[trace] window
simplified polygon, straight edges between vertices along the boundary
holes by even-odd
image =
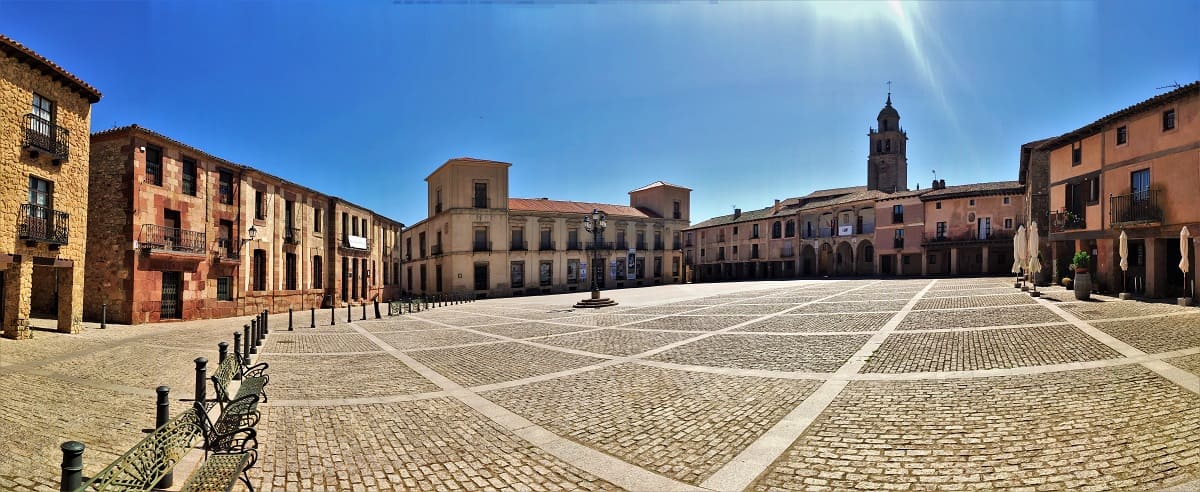
[[[702,258],[706,256],[705,252],[705,248],[701,248],[700,251],[700,257]]]
[[[440,187],[436,189],[435,195],[436,195],[434,212],[439,214],[442,210],[442,190]]]
[[[752,224],[752,227],[751,238],[754,239],[759,237],[759,224]]]
[[[510,238],[511,244],[510,249],[515,251],[524,250],[526,249],[524,242],[523,235],[523,228],[513,228],[511,231]]]
[[[418,235],[418,257],[422,258],[426,256],[426,249],[427,243],[426,239],[425,232],[420,232]]]
[[[1006,197],[1003,197],[1002,201],[1004,205],[1009,205],[1010,203],[1010,197]]]
[[[758,244],[752,244],[751,257],[753,259],[755,259],[759,257],[759,253]]]
[[[232,221],[226,220],[220,220],[218,224],[218,247],[221,249],[220,254],[228,258],[233,258],[237,257],[237,253],[233,243],[233,225]]]
[[[938,201],[939,202],[935,202],[935,209],[942,209],[942,202]]]
[[[255,218],[261,220],[266,220],[266,213],[265,194],[260,190],[255,190]]]
[[[874,255],[874,250],[873,246],[868,244],[864,248],[864,262],[868,263],[872,263]]]
[[[616,234],[616,239],[617,245],[615,246],[619,249],[626,249],[626,238],[624,230],[618,230]]]
[[[1116,129],[1116,145],[1123,145],[1127,143],[1128,137],[1128,131],[1126,126],[1122,126]]]
[[[936,255],[931,254],[929,255],[928,256],[928,264],[931,265],[935,265],[936,263]]]
[[[253,268],[252,282],[253,290],[261,291],[266,290],[267,283],[266,278],[267,273],[266,270],[267,266],[266,261],[266,251],[262,249],[256,249],[253,253],[253,257],[252,270]]]
[[[1081,164],[1081,143],[1075,143],[1072,149],[1072,166]]]
[[[636,248],[642,250],[646,249],[645,236],[645,231],[639,230],[635,232]]]
[[[635,269],[635,278],[640,279],[645,278],[645,258],[641,257],[637,257],[633,265]]]
[[[681,219],[681,206],[679,201],[673,201],[673,219]]]
[[[552,261],[542,261],[539,265],[539,282],[541,286],[550,286],[552,283]]]
[[[936,239],[945,239],[946,227],[946,222],[936,222]]]
[[[319,234],[322,230],[323,214],[323,209],[314,208],[313,213],[313,231]]]
[[[882,153],[882,141],[877,140],[876,143],[875,147],[876,153]]]
[[[522,288],[524,285],[524,263],[519,261],[513,261],[510,266],[510,276],[511,286],[513,289]]]
[[[312,289],[319,289],[323,288],[323,260],[321,256],[317,255],[312,258]]]
[[[488,197],[487,182],[474,182],[474,208],[488,208]]]
[[[662,257],[655,256],[653,260],[653,277],[658,278],[662,277]]]
[[[738,235],[738,227],[736,226],[735,225],[732,229],[732,235],[734,235],[734,236]]]
[[[894,205],[892,210],[893,218],[893,223],[904,223],[904,209],[903,205]]]
[[[1100,182],[1098,176],[1089,180],[1089,198],[1088,200],[1089,204],[1095,204],[1099,202],[1100,192]]]
[[[672,276],[679,277],[680,264],[680,260],[677,256],[672,259]]]
[[[1175,116],[1176,114],[1175,109],[1169,109],[1171,110],[1164,111],[1162,115],[1162,125],[1163,131],[1166,131],[1174,129],[1176,125],[1176,120]]]
[[[233,204],[233,173],[224,169],[218,171],[219,180],[218,191],[218,201],[223,204]]]
[[[568,249],[579,249],[579,242],[578,237],[579,233],[578,229],[573,228],[568,230]]]
[[[359,229],[359,219],[355,216],[351,216],[351,235],[356,236],[360,236]]]
[[[51,135],[50,127],[54,125],[55,119],[54,102],[40,95],[35,93],[32,99],[32,114],[40,121],[36,121],[30,126],[36,131],[47,136]]]
[[[226,276],[217,278],[217,301],[232,301],[232,277]]]
[[[422,263],[419,267],[419,287],[422,293],[427,290],[427,265]]]
[[[182,193],[192,196],[196,196],[196,180],[197,166],[196,161],[186,158],[182,159],[182,186],[181,184]]]
[[[1150,186],[1150,178],[1149,169],[1143,169],[1131,172],[1131,193],[1137,196],[1135,198],[1144,199],[1148,198],[1147,192],[1148,193]]]
[[[785,231],[785,237],[795,237],[795,222],[791,220],[786,222]]]
[[[29,204],[36,206],[30,213],[37,217],[44,218],[49,217],[48,212],[53,209],[53,184],[49,181],[30,176],[29,183]]]
[[[553,250],[554,246],[551,239],[552,234],[552,230],[548,227],[540,228],[540,233],[539,250]]]
[[[969,199],[968,204],[970,207],[974,207],[976,204],[976,200],[974,199]]]
[[[1013,227],[1013,219],[1011,218],[1005,218],[1004,223],[1004,228],[1007,229],[1012,229]]]
[[[902,263],[905,265],[909,265],[910,261],[911,255],[902,255]]]
[[[885,152],[890,152],[891,150],[891,143],[890,138],[885,140]]]
[[[160,186],[162,185],[162,152],[160,148],[154,147],[146,147],[146,182]]]
[[[567,284],[573,284],[578,282],[579,263],[580,263],[578,259],[569,259],[567,262]]]
[[[904,230],[902,229],[896,229],[894,233],[894,238],[899,239],[903,239],[904,237]]]
[[[285,290],[295,290],[298,288],[297,269],[297,255],[294,253],[286,253],[285,260]]]
[[[490,250],[490,246],[488,243],[488,227],[476,227],[474,230],[474,251],[486,251]]]

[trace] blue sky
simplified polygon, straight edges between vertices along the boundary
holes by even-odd
[[[264,3],[148,2],[27,3],[0,0],[0,31],[66,67],[105,93],[93,111],[93,131],[137,123],[218,155],[347,199],[409,224],[425,218],[425,177],[449,157],[470,156],[510,162],[510,195],[627,204],[627,191],[658,179],[692,187],[692,222],[824,188],[866,184],[867,131],[883,103],[888,79],[909,140],[909,186],[928,186],[934,170],[950,184],[1016,179],[1019,144],[1065,132],[1161,92],[1155,87],[1200,79],[1200,47],[1194,33],[1200,2],[925,2],[921,3],[749,2],[458,4],[411,4],[373,1]]]

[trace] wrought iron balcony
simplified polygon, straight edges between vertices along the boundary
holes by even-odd
[[[1016,231],[1009,229],[999,229],[987,230],[981,233],[974,227],[966,229],[939,233],[922,231],[922,244],[951,243],[963,243],[987,241],[1011,240]]]
[[[69,214],[46,207],[32,204],[21,204],[17,221],[19,238],[26,240],[29,245],[39,242],[43,242],[55,246],[68,244],[69,234]]]
[[[577,241],[571,242],[573,241],[568,241],[567,246],[567,250],[570,251],[574,251],[581,250],[582,248],[581,243]]]
[[[636,249],[639,250],[646,250],[646,243],[643,239],[643,241],[636,241]]]
[[[593,242],[589,249],[596,250],[609,250],[614,249],[613,242]]]
[[[289,227],[284,227],[284,244],[297,245],[300,243],[300,229],[296,227]]]
[[[485,243],[477,241],[473,243],[473,251],[480,252],[487,252],[492,250],[492,243],[493,242],[489,241]]]
[[[204,232],[184,230],[152,224],[143,224],[139,241],[142,247],[155,251],[163,251],[187,253],[204,254],[207,250]]]
[[[903,249],[904,247],[904,239],[902,238],[894,238],[893,243],[893,248],[896,249]]]
[[[1159,200],[1160,190],[1153,189],[1122,195],[1110,196],[1110,226],[1158,223],[1163,220],[1163,211]]]
[[[660,240],[658,240],[654,242],[654,249],[657,250],[664,250],[664,245],[665,247],[664,241]]]
[[[673,244],[672,250],[681,250],[681,244],[679,240],[673,240],[672,246]]]
[[[231,260],[236,261],[240,259],[238,249],[234,240],[226,238],[219,238],[216,242],[216,248],[214,257],[218,260]]]
[[[1082,212],[1065,211],[1051,212],[1050,228],[1052,233],[1062,232],[1072,230],[1079,230],[1087,228],[1085,216]]]
[[[539,250],[550,251],[555,250],[555,245],[553,241],[548,242],[539,242]]]
[[[345,248],[365,251],[371,249],[371,239],[369,238],[358,236],[351,235],[347,236],[343,236],[341,242],[341,246]]]
[[[627,244],[625,241],[617,241],[615,245],[614,249],[619,250],[626,250],[628,249]]]
[[[56,125],[45,119],[31,113],[25,115],[26,124],[23,142],[23,147],[30,150],[32,157],[36,158],[39,152],[45,152],[51,155],[55,164],[68,161],[69,153],[69,133],[67,129]]]
[[[528,249],[527,242],[521,240],[511,241],[510,251],[525,251]]]

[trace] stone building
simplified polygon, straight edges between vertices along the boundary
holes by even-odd
[[[457,293],[480,297],[526,295],[587,290],[595,277],[605,289],[682,282],[681,231],[688,223],[690,189],[659,181],[630,192],[629,206],[553,200],[546,198],[525,199],[508,197],[508,163],[468,158],[450,159],[426,178],[428,189],[428,217],[403,231],[401,282],[405,291],[416,294]],[[599,244],[584,229],[582,220],[595,209],[607,214],[607,228]]]
[[[1050,230],[1050,203],[1049,190],[1050,180],[1049,153],[1040,147],[1051,139],[1044,139],[1023,144],[1021,148],[1019,174],[1019,183],[1025,187],[1024,204],[1026,212],[1023,223],[1027,225],[1036,222],[1043,239]],[[1034,280],[1039,284],[1052,283],[1054,278],[1053,265],[1046,265]],[[1039,253],[1041,261],[1045,264],[1052,258],[1052,250],[1050,241],[1042,239],[1039,243]]]
[[[1109,292],[1126,291],[1153,297],[1179,297],[1187,284],[1189,296],[1195,296],[1195,277],[1190,274],[1186,282],[1180,268],[1179,232],[1188,226],[1193,238],[1189,261],[1195,271],[1197,238],[1200,234],[1200,86],[1199,80],[1102,117],[1096,121],[1041,144],[1037,149],[1049,153],[1049,182],[1050,236],[1055,279],[1068,275],[1067,265],[1076,251],[1088,251],[1094,259],[1091,268],[1098,289]],[[1127,273],[1119,268],[1118,237],[1123,230],[1129,238],[1129,265]]]
[[[1001,273],[1011,271],[1012,257],[1011,232],[1024,221],[1024,186],[1017,182],[986,183],[946,187],[943,179],[927,189],[908,190],[907,181],[907,136],[899,124],[899,112],[892,106],[890,94],[877,117],[877,127],[868,130],[867,186],[821,190],[795,198],[775,201],[775,206],[747,212],[738,211],[693,225],[685,230],[685,258],[695,281],[822,276],[962,274],[971,273]]]
[[[387,300],[400,296],[400,286],[392,281],[393,275],[381,275],[381,269],[387,269],[390,264],[394,273],[399,255],[396,250],[403,224],[376,214],[365,208],[338,198],[332,198],[330,202],[330,223],[337,232],[329,237],[329,248],[335,262],[329,266],[331,291],[337,295],[331,301],[334,305],[341,306],[347,303],[359,303],[376,300]]]
[[[383,237],[385,230],[399,231],[398,223],[336,198],[244,165],[234,163],[136,125],[98,132],[92,136],[91,186],[109,193],[90,195],[88,228],[93,232],[86,251],[93,266],[86,276],[86,294],[91,300],[83,316],[98,320],[105,305],[109,321],[134,324],[176,319],[220,318],[268,310],[274,312],[359,302],[378,296],[395,295],[374,283],[348,283],[341,278],[340,262],[347,254],[338,214],[352,207],[356,223],[354,232],[364,237]],[[383,259],[383,251],[366,243],[351,251],[372,269]]]
[[[88,191],[89,145],[91,106],[101,98],[100,92],[58,65],[10,38],[0,35],[0,210],[0,318],[4,336],[10,338],[30,338],[30,317],[56,319],[58,332],[74,332],[80,329],[82,320]]]

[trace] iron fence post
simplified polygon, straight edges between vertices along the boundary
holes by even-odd
[[[206,368],[208,360],[202,356],[194,360],[196,373],[195,378],[195,396],[194,401],[203,404],[206,400]]]
[[[160,386],[156,388],[157,396],[155,418],[155,430],[163,426],[169,421],[170,417],[169,386]],[[169,470],[158,483],[157,487],[162,489],[169,488],[173,485],[173,473]]]

